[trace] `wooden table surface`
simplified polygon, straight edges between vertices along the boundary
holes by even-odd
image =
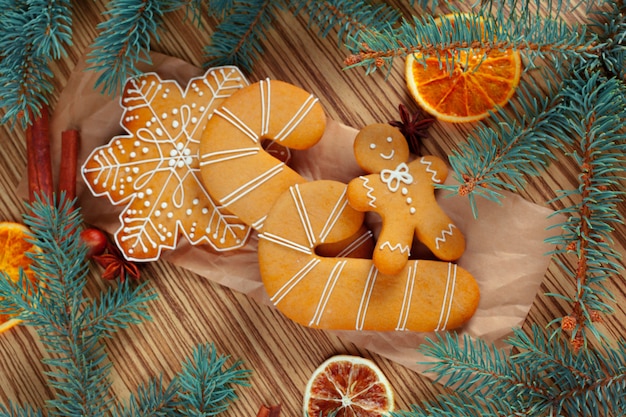
[[[116,333],[106,346],[112,364],[113,394],[121,401],[152,376],[162,374],[166,380],[180,370],[180,363],[198,343],[213,342],[219,351],[244,361],[245,366],[253,370],[250,387],[237,389],[239,398],[224,416],[254,416],[262,404],[282,403],[284,416],[301,416],[302,398],[305,384],[315,368],[328,357],[341,353],[355,354],[374,359],[388,377],[396,393],[396,408],[407,409],[412,404],[430,399],[445,390],[427,378],[394,362],[324,331],[305,328],[286,319],[276,310],[165,261],[157,261],[143,267],[143,275],[159,293],[159,299],[149,305],[153,320]],[[397,118],[397,105],[403,102],[415,110],[404,85],[402,62],[397,62],[387,80],[381,72],[367,77],[361,69],[345,71],[342,67],[347,51],[337,45],[336,37],[320,38],[308,25],[307,18],[285,12],[279,17],[263,42],[265,53],[248,76],[251,81],[267,77],[283,80],[300,86],[319,97],[329,117],[356,128],[375,122],[385,122]],[[44,354],[34,329],[20,326],[0,336],[0,403],[7,404],[11,401],[42,406],[51,396],[40,360]],[[17,188],[24,174],[26,157],[24,133],[19,127],[12,129],[4,125],[0,131],[0,220],[20,220],[24,204]],[[52,108],[75,66],[82,58],[97,34],[96,24],[102,20],[100,13],[106,9],[106,0],[74,1],[73,40],[68,56],[53,64],[55,95],[52,99]],[[183,21],[184,13],[175,13],[166,17],[161,33],[161,41],[153,46],[153,50],[186,60],[197,67],[203,65],[203,46],[209,42],[210,32]],[[541,326],[569,312],[568,306],[543,293],[570,291],[573,287],[554,260],[549,267],[524,326],[537,323]],[[577,172],[568,159],[562,159],[552,165],[543,178],[531,179],[521,196],[542,206],[556,194],[554,190],[573,188]],[[437,122],[431,130],[431,138],[426,140],[424,152],[445,158],[458,144],[463,142],[473,125],[455,125]],[[616,295],[615,314],[605,318],[604,329],[609,338],[626,337],[626,291],[621,277],[615,277],[607,286]],[[615,233],[615,243],[621,253],[625,253],[626,230],[621,226]],[[101,287],[98,276],[100,270],[94,266],[91,272],[93,279],[87,290],[95,295]],[[408,13],[406,2],[397,2]],[[211,21],[205,21],[209,28],[215,24]]]

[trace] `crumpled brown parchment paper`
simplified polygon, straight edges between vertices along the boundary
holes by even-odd
[[[543,242],[551,233],[546,229],[557,221],[550,218],[551,210],[529,202],[514,194],[507,193],[501,205],[484,200],[478,202],[479,219],[474,219],[467,199],[458,196],[438,197],[439,203],[465,235],[468,248],[458,264],[475,275],[481,290],[481,301],[475,316],[460,332],[501,346],[513,327],[521,326],[532,304],[550,261],[546,253],[553,248]],[[97,74],[86,71],[83,61],[74,70],[55,107],[51,123],[53,165],[58,168],[60,153],[60,137],[63,130],[74,128],[80,131],[82,140],[79,161],[80,167],[93,148],[106,143],[115,135],[125,133],[119,124],[122,112],[118,97],[105,96],[93,88]],[[253,235],[250,242],[240,250],[216,254],[190,245],[182,238],[178,248],[165,254],[164,259],[217,283],[246,294],[260,303],[270,304],[260,279],[256,255],[257,239]],[[307,179],[331,179],[346,182],[362,173],[353,156],[352,141],[358,130],[330,119],[326,132],[321,141],[313,149],[292,152],[292,167]],[[418,372],[423,372],[426,366],[420,362],[431,360],[418,353],[417,348],[432,334],[401,332],[380,333],[376,332],[339,331],[334,333],[340,338],[397,362]],[[79,177],[77,187],[78,201],[86,222],[112,233],[119,227],[118,216],[123,206],[112,206],[107,199],[93,197]],[[190,78],[202,75],[204,71],[181,60],[154,53],[153,65],[142,67],[142,71],[155,71],[164,79],[175,79],[184,87]]]

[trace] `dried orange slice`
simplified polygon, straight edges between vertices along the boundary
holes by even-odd
[[[521,57],[519,51],[509,50],[495,50],[470,49],[459,51],[454,60],[454,65],[450,67],[443,57],[439,58],[434,56],[427,57],[417,54],[408,55],[405,64],[405,76],[408,89],[415,101],[426,111],[439,120],[456,123],[477,121],[485,117],[498,106],[504,106],[513,95],[519,83],[522,71]],[[455,16],[446,14],[445,18],[450,19],[453,25]],[[442,22],[438,18],[437,23]]]
[[[394,396],[390,384],[380,369],[370,360],[358,356],[338,355],[330,358],[320,365],[314,372],[308,382],[305,391],[303,412],[305,417],[325,417],[329,416],[344,417],[374,417],[387,416],[394,408]]]
[[[25,225],[13,222],[0,222],[0,270],[6,274],[0,278],[8,277],[16,282],[19,278],[20,267],[27,278],[34,282],[36,278],[34,273],[31,269],[32,260],[27,255],[27,253],[32,253],[39,250],[36,246],[26,240],[30,232]],[[22,321],[4,314],[0,314],[0,333],[1,333],[13,327]]]

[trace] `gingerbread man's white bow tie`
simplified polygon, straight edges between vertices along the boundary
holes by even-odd
[[[413,178],[409,171],[409,166],[405,163],[400,163],[394,170],[386,169],[381,170],[380,175],[381,181],[386,184],[389,190],[393,192],[397,191],[401,183],[409,185],[413,183]]]

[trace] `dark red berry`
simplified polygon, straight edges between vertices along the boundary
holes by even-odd
[[[108,243],[108,239],[106,235],[102,230],[95,228],[85,228],[80,234],[82,241],[86,244],[89,249],[87,253],[87,257],[89,258],[103,254],[107,247]]]

